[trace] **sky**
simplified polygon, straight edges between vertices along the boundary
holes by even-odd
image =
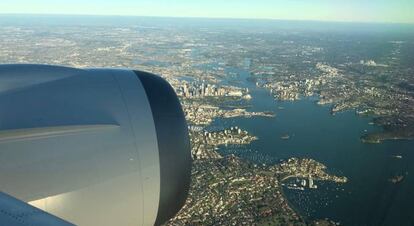
[[[0,0],[0,14],[70,14],[95,15],[151,16],[176,17],[233,18],[277,19],[288,20],[310,20],[333,21],[391,23],[409,23],[414,24],[414,0],[168,0],[50,0]]]

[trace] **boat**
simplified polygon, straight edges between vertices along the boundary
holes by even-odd
[[[286,140],[290,139],[290,138],[289,134],[285,134],[280,137],[282,140]]]

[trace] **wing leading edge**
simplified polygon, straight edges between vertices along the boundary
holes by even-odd
[[[34,207],[24,202],[2,192],[0,192],[0,225],[17,226],[28,226],[26,225],[35,226],[72,226],[74,225],[48,213],[44,211]]]

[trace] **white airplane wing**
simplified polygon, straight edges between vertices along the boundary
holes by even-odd
[[[53,226],[72,226],[74,225],[59,218],[44,211],[34,207],[24,202],[2,192],[0,192],[0,225],[15,226]]]

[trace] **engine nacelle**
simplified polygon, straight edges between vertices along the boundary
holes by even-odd
[[[113,69],[79,69],[55,66],[37,65],[0,65],[0,190],[72,223],[80,225],[148,225],[161,224],[176,214],[185,202],[189,189],[191,165],[190,146],[186,122],[178,99],[172,87],[160,77],[144,72]]]

